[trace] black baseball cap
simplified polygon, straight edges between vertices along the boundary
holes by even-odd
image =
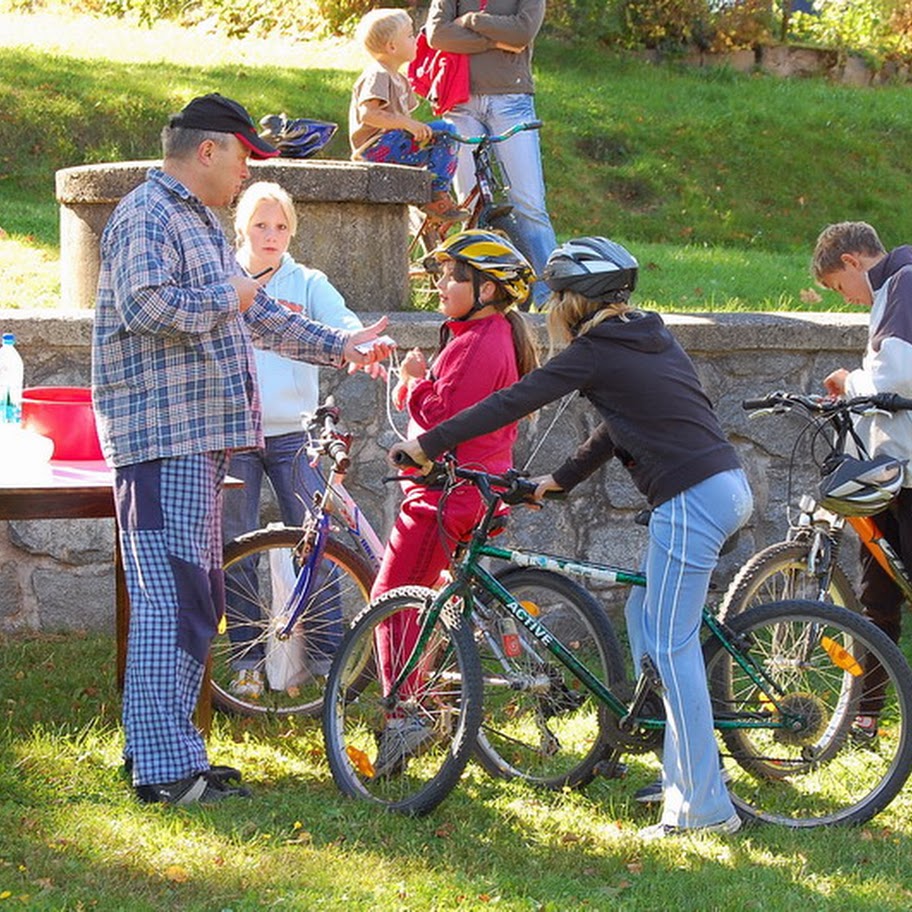
[[[218,93],[212,93],[192,99],[179,113],[170,116],[169,127],[186,128],[233,134],[250,152],[251,157],[258,159],[272,158],[279,155],[279,151],[259,136],[249,114],[241,104]]]

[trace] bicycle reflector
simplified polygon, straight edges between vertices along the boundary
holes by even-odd
[[[845,455],[835,467],[822,478],[819,487],[819,503],[825,508],[840,515],[857,516],[868,516],[883,511],[901,489],[906,460],[899,460],[887,455],[881,455],[869,460],[861,460]]]
[[[854,677],[859,677],[864,673],[861,665],[851,653],[831,638],[824,635],[821,639],[821,645],[835,665],[842,670],[850,674]]]

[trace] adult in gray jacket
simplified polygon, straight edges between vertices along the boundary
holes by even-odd
[[[427,21],[428,40],[433,48],[470,55],[470,96],[468,101],[451,109],[445,116],[461,135],[501,134],[517,123],[535,120],[534,89],[531,67],[533,43],[544,18],[546,0],[432,0]],[[515,224],[514,241],[540,275],[556,242],[545,200],[545,189],[538,132],[524,131],[495,146],[496,154],[507,179]],[[470,148],[462,145],[454,185],[460,199],[471,190],[475,181]],[[539,281],[533,287],[533,301],[541,304],[548,295],[547,285]]]

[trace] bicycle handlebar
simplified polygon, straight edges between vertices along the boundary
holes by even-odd
[[[422,481],[427,484],[438,484],[454,478],[466,481],[476,486],[487,501],[497,498],[509,505],[516,505],[522,503],[537,503],[535,496],[537,485],[524,476],[517,470],[511,469],[501,475],[460,467],[451,460],[433,462],[430,471],[420,477],[410,476],[399,476],[397,480]],[[423,468],[402,451],[396,451],[391,459],[397,466],[419,468]],[[545,499],[562,499],[566,496],[564,491],[549,491],[544,494]]]
[[[783,410],[799,406],[812,413],[823,415],[829,415],[872,408],[890,412],[912,410],[912,399],[893,393],[879,393],[868,396],[860,396],[847,399],[839,399],[828,396],[799,394],[777,391],[760,398],[743,399],[742,408],[748,411],[755,411],[764,409]]]
[[[502,134],[486,135],[471,137],[467,137],[451,131],[439,130],[433,132],[441,135],[448,136],[458,142],[469,145],[496,144],[504,141],[519,132],[531,130],[539,130],[543,125],[542,121],[538,120],[525,122],[514,125]]]
[[[324,404],[318,408],[306,426],[308,430],[312,431],[319,428],[319,452],[329,458],[333,464],[333,471],[339,474],[345,474],[350,467],[351,462],[350,453],[352,439],[351,435],[341,432],[337,426],[340,415],[340,409],[335,406],[333,397],[329,396]]]

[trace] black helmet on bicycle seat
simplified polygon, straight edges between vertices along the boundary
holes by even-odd
[[[819,485],[819,503],[825,508],[840,515],[857,516],[868,516],[883,511],[901,489],[906,462],[884,454],[868,460],[862,460],[849,456],[843,456],[832,470],[825,474]]]
[[[636,286],[638,271],[638,261],[624,247],[604,237],[590,236],[570,240],[555,249],[549,257],[543,273],[543,279],[553,291],[574,291],[592,300],[602,300],[619,291],[632,292]]]
[[[467,263],[502,286],[515,304],[522,304],[529,296],[531,283],[535,280],[534,269],[507,236],[496,231],[484,229],[466,229],[447,238],[428,254],[423,263],[427,272],[434,273],[439,271],[441,262],[451,259]]]

